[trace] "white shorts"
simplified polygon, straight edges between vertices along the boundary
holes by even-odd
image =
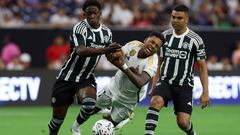
[[[118,123],[130,117],[130,116],[133,111],[134,110],[130,109],[123,104],[116,100],[115,99],[113,95],[111,94],[110,90],[105,87],[105,89],[98,92],[97,95],[97,104],[96,102],[97,107],[101,108],[105,108],[112,107],[111,112],[111,118],[112,118],[114,122]]]

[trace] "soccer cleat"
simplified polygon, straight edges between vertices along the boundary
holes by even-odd
[[[104,109],[103,109],[96,114],[110,114],[111,112],[111,108],[106,108]]]
[[[131,120],[135,117],[135,113],[133,112],[132,112],[129,117],[130,121]]]
[[[76,127],[72,127],[71,129],[72,135],[81,135],[80,130],[80,128]]]

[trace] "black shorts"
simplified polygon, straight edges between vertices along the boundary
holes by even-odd
[[[186,86],[172,85],[164,81],[160,81],[156,86],[154,89],[153,94],[154,95],[152,96],[157,95],[161,96],[164,100],[164,106],[166,106],[167,108],[168,102],[172,100],[173,102],[175,114],[178,112],[182,112],[187,113],[191,115],[192,111],[192,91],[193,87],[189,86]]]
[[[62,80],[56,80],[56,81],[52,89],[51,101],[51,105],[54,107],[59,106],[69,105],[73,103],[74,102],[75,94],[79,89],[89,86],[94,87],[95,87],[96,89],[97,85],[95,81],[94,77],[92,77],[89,79],[83,80],[79,82],[73,82]]]

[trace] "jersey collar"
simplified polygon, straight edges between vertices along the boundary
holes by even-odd
[[[174,37],[179,38],[183,37],[189,32],[189,28],[187,26],[187,29],[183,34],[179,35],[178,36],[175,32],[173,28],[173,33]]]
[[[101,31],[102,25],[100,22],[100,26],[96,29],[91,27],[91,26],[87,21],[87,19],[84,19],[84,20],[92,31],[94,32],[98,32]]]

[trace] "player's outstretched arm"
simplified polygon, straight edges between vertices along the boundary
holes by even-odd
[[[88,57],[102,54],[106,54],[115,52],[120,50],[121,49],[121,45],[116,43],[113,43],[108,46],[104,48],[88,48],[83,45],[79,46],[77,46],[75,47],[77,55],[81,57]]]

